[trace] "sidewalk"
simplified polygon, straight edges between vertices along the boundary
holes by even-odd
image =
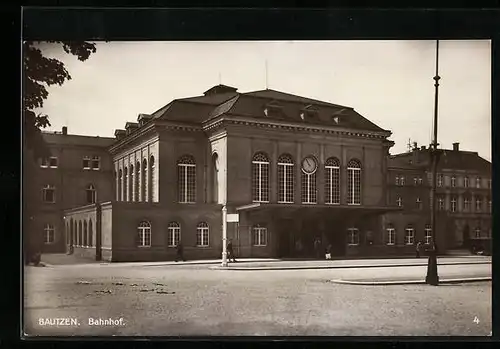
[[[340,284],[374,286],[397,285],[426,284],[425,278],[398,277],[400,278],[394,278],[362,279],[342,279],[330,280],[330,282]],[[440,278],[439,284],[448,284],[461,283],[478,282],[491,281],[493,277],[489,276],[485,276],[483,277],[473,277],[451,278]]]
[[[282,260],[278,263],[247,263],[243,260],[233,263],[228,263],[228,267],[216,266],[211,267],[209,269],[239,271],[253,271],[276,270],[293,270],[316,269],[356,268],[400,267],[423,266],[427,266],[427,258],[408,258],[404,259],[373,259],[369,260],[365,259],[347,260],[314,260],[292,261],[284,261]],[[466,258],[460,257],[442,257],[438,258],[438,265],[460,265],[483,264],[491,264],[491,257],[470,256]]]

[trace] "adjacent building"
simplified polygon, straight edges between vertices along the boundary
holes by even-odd
[[[491,163],[479,156],[477,152],[464,151],[459,149],[459,143],[454,143],[452,149],[443,149],[438,164],[436,198],[436,232],[435,237],[439,248],[444,250],[468,248],[470,240],[487,238],[491,238],[492,182]],[[415,145],[410,152],[390,156],[388,166],[388,199],[390,204],[403,208],[402,212],[392,213],[385,216],[386,226],[386,242],[395,249],[410,248],[420,241],[426,244],[430,243],[434,235],[431,228],[430,221],[431,198],[430,191],[432,182],[431,161],[428,147]]]
[[[382,129],[349,107],[316,100],[269,89],[244,93],[226,85],[216,85],[199,96],[174,100],[152,114],[142,114],[116,131],[114,139],[53,134],[46,134],[53,144],[54,158],[40,164],[39,185],[46,203],[38,219],[48,245],[87,257],[113,261],[170,260],[175,259],[176,247],[181,242],[187,259],[220,258],[222,250],[222,226],[223,208],[236,219],[228,223],[228,234],[239,257],[304,257],[313,255],[314,239],[321,239],[323,247],[332,244],[332,254],[338,256],[386,255],[414,253],[416,240],[430,241],[433,235],[429,228],[429,164],[427,150],[415,148],[412,152],[389,156],[391,131]],[[440,247],[447,249],[462,244],[466,225],[472,235],[490,232],[490,164],[475,153],[458,151],[458,143],[456,149],[444,152],[440,169],[442,206],[437,237]]]
[[[36,189],[24,194],[24,199],[37,203],[36,212],[31,218],[31,231],[26,234],[42,234],[43,253],[64,251],[68,240],[65,234],[65,218],[64,211],[71,208],[95,204],[99,201],[108,201],[113,198],[112,175],[112,162],[107,148],[115,141],[113,138],[93,137],[68,134],[67,126],[60,132],[43,132],[43,137],[49,148],[51,156],[40,160],[32,169],[33,173],[25,175],[25,179],[30,181],[29,187]]]

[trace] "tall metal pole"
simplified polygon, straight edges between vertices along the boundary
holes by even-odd
[[[227,208],[225,204],[222,209],[222,241],[223,245],[222,252],[222,267],[227,267],[228,263],[227,262]]]
[[[433,138],[430,152],[432,164],[432,176],[431,199],[431,226],[433,239],[433,243],[436,243],[436,198],[437,176],[437,167],[439,159],[438,142],[437,138],[438,132],[438,90],[440,77],[438,73],[439,61],[439,39],[436,42],[436,72],[434,78],[435,83],[434,118],[433,126],[434,130]],[[436,252],[433,248],[437,245],[432,245],[432,250],[429,255],[428,268],[427,273],[426,282],[433,285],[437,285],[439,281],[437,270],[437,263]]]

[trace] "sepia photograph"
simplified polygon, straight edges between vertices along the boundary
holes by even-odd
[[[173,337],[250,336],[492,336],[492,269],[491,40],[347,40],[343,41],[23,41],[22,46],[23,69],[22,234],[23,265],[22,324],[24,338],[135,336]]]

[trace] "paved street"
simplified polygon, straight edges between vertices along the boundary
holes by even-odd
[[[41,268],[25,267],[25,332],[34,335],[167,335],[336,335],[436,335],[440,336],[467,335],[487,335],[491,330],[491,282],[485,282],[443,285],[436,287],[424,285],[364,286],[331,283],[333,279],[387,278],[416,277],[426,274],[426,266],[367,268],[349,268],[306,270],[276,270],[254,271],[214,270],[208,265],[135,266],[114,264],[108,265],[91,264],[59,266]],[[439,265],[440,278],[491,276],[491,264],[474,264],[470,265]],[[47,318],[75,318],[79,325],[59,326],[38,323]],[[89,319],[123,319],[122,324],[89,326]]]

